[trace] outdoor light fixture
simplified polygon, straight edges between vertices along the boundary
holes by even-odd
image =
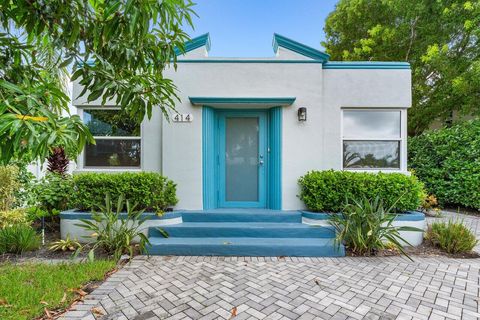
[[[298,121],[303,122],[307,120],[307,108],[305,107],[300,107],[298,110]]]

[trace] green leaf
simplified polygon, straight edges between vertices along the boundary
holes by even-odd
[[[0,80],[0,86],[1,86],[6,89],[10,91],[16,92],[19,93],[23,93],[23,92],[20,87],[10,82],[4,80]]]
[[[67,44],[67,47],[71,47],[78,39],[78,38],[80,31],[80,25],[77,21],[75,24],[74,22],[73,28],[71,32],[70,37]]]
[[[73,60],[73,56],[71,57],[70,57],[66,59],[60,64],[59,65],[59,66],[57,67],[62,68],[66,67],[71,64]]]
[[[159,232],[164,238],[168,238],[169,236],[169,235],[164,229],[160,228],[156,228]]]
[[[95,254],[93,249],[91,250],[90,250],[87,256],[89,262],[93,262],[95,259]]]
[[[103,91],[104,90],[96,90],[98,91],[94,91],[88,96],[87,101],[91,102],[92,101],[96,100],[97,99],[102,95]]]

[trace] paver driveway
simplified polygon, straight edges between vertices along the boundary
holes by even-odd
[[[237,315],[234,319],[344,319],[348,318],[363,319],[480,319],[479,298],[479,274],[480,262],[476,260],[467,260],[416,258],[414,263],[401,258],[290,258],[280,259],[272,258],[172,257],[138,257],[133,263],[114,275],[91,295],[87,297],[86,304],[76,307],[81,310],[90,310],[99,301],[105,319],[230,319],[235,306]],[[72,311],[66,318],[85,317],[84,311]]]
[[[401,257],[377,258],[263,258],[226,257],[136,257],[133,262],[114,275],[86,298],[85,302],[66,315],[67,319],[87,318],[120,319],[348,319],[480,319],[479,294],[480,282],[480,259],[419,258],[415,257],[413,262]],[[479,223],[475,217],[471,223]]]

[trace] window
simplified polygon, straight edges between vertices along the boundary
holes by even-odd
[[[83,109],[83,121],[90,130],[96,141],[96,145],[86,145],[84,152],[84,167],[117,167],[140,168],[141,164],[140,160],[141,156],[141,141],[140,126],[132,121],[128,120],[128,116],[120,113],[118,109]]]
[[[381,110],[343,110],[343,169],[401,169],[401,163],[402,131],[401,124],[401,110],[395,110],[387,111]]]

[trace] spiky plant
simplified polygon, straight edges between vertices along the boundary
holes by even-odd
[[[57,173],[61,175],[65,175],[68,169],[69,161],[64,149],[61,147],[55,147],[52,151],[50,156],[48,158],[48,164],[47,169],[48,171],[53,173]]]

